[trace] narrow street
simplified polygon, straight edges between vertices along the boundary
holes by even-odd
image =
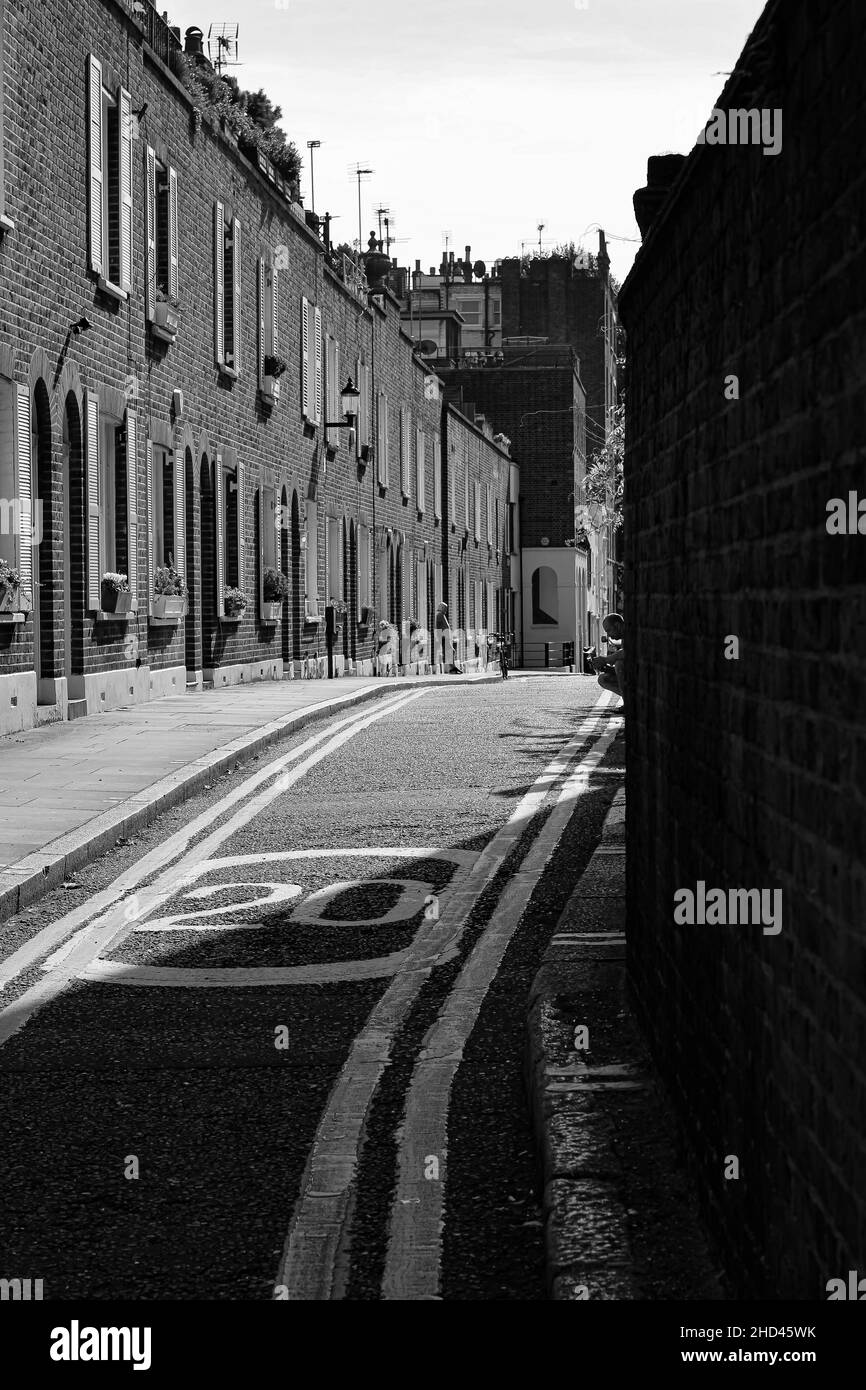
[[[228,776],[76,875],[76,882],[5,925],[0,1001],[0,1114],[4,1131],[2,1245],[7,1266],[45,1283],[45,1298],[222,1299],[545,1299],[541,1211],[522,1071],[528,989],[566,900],[599,838],[603,819],[623,775],[622,719],[593,679],[556,673],[487,684],[411,689],[314,724]]]

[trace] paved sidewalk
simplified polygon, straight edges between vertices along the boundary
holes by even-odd
[[[630,1006],[626,987],[625,788],[619,788],[606,818],[601,840],[570,897],[532,987],[529,1000],[526,1076],[543,1184],[547,1281],[553,1300],[725,1299],[720,1276],[696,1213],[693,1194],[680,1167],[675,1123]]]
[[[74,721],[49,725],[0,738],[0,920],[6,919],[70,876],[75,869],[194,793],[226,767],[326,714],[417,685],[449,685],[500,679],[498,671],[464,676],[354,677],[325,680],[266,682],[174,696]]]

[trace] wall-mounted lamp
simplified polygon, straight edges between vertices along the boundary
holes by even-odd
[[[341,407],[344,416],[343,420],[336,422],[326,422],[325,428],[345,428],[354,429],[356,425],[357,413],[357,405],[360,398],[360,392],[354,385],[350,376],[345,386],[341,392]]]
[[[145,101],[141,107],[132,111],[132,113],[139,121],[143,119],[148,109],[148,103]]]
[[[77,335],[80,332],[89,330],[92,326],[90,321],[84,313],[82,316],[71,324],[71,332]]]

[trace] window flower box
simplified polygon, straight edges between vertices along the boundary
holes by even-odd
[[[178,622],[186,615],[188,608],[187,587],[181,576],[174,567],[172,556],[169,555],[167,564],[157,567],[154,573],[153,588],[153,595],[150,606],[150,619],[156,622]]]
[[[225,586],[223,597],[223,620],[230,623],[239,623],[243,618],[247,604],[246,597],[241,590],[232,586]]]
[[[101,588],[101,612],[107,615],[123,616],[131,611],[134,596],[130,590],[127,574],[111,572],[102,575]]]
[[[260,618],[263,623],[270,624],[276,624],[279,620],[282,608],[282,603],[274,601],[263,601],[260,606]]]
[[[187,601],[186,596],[159,594],[154,596],[151,604],[150,615],[153,619],[178,621],[187,615]]]

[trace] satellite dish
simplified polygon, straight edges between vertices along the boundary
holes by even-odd
[[[473,266],[473,274],[478,278],[482,278],[486,272],[486,263],[482,260],[477,260]]]
[[[434,356],[438,351],[438,344],[433,340],[426,339],[420,342],[418,346],[419,353],[423,356]]]

